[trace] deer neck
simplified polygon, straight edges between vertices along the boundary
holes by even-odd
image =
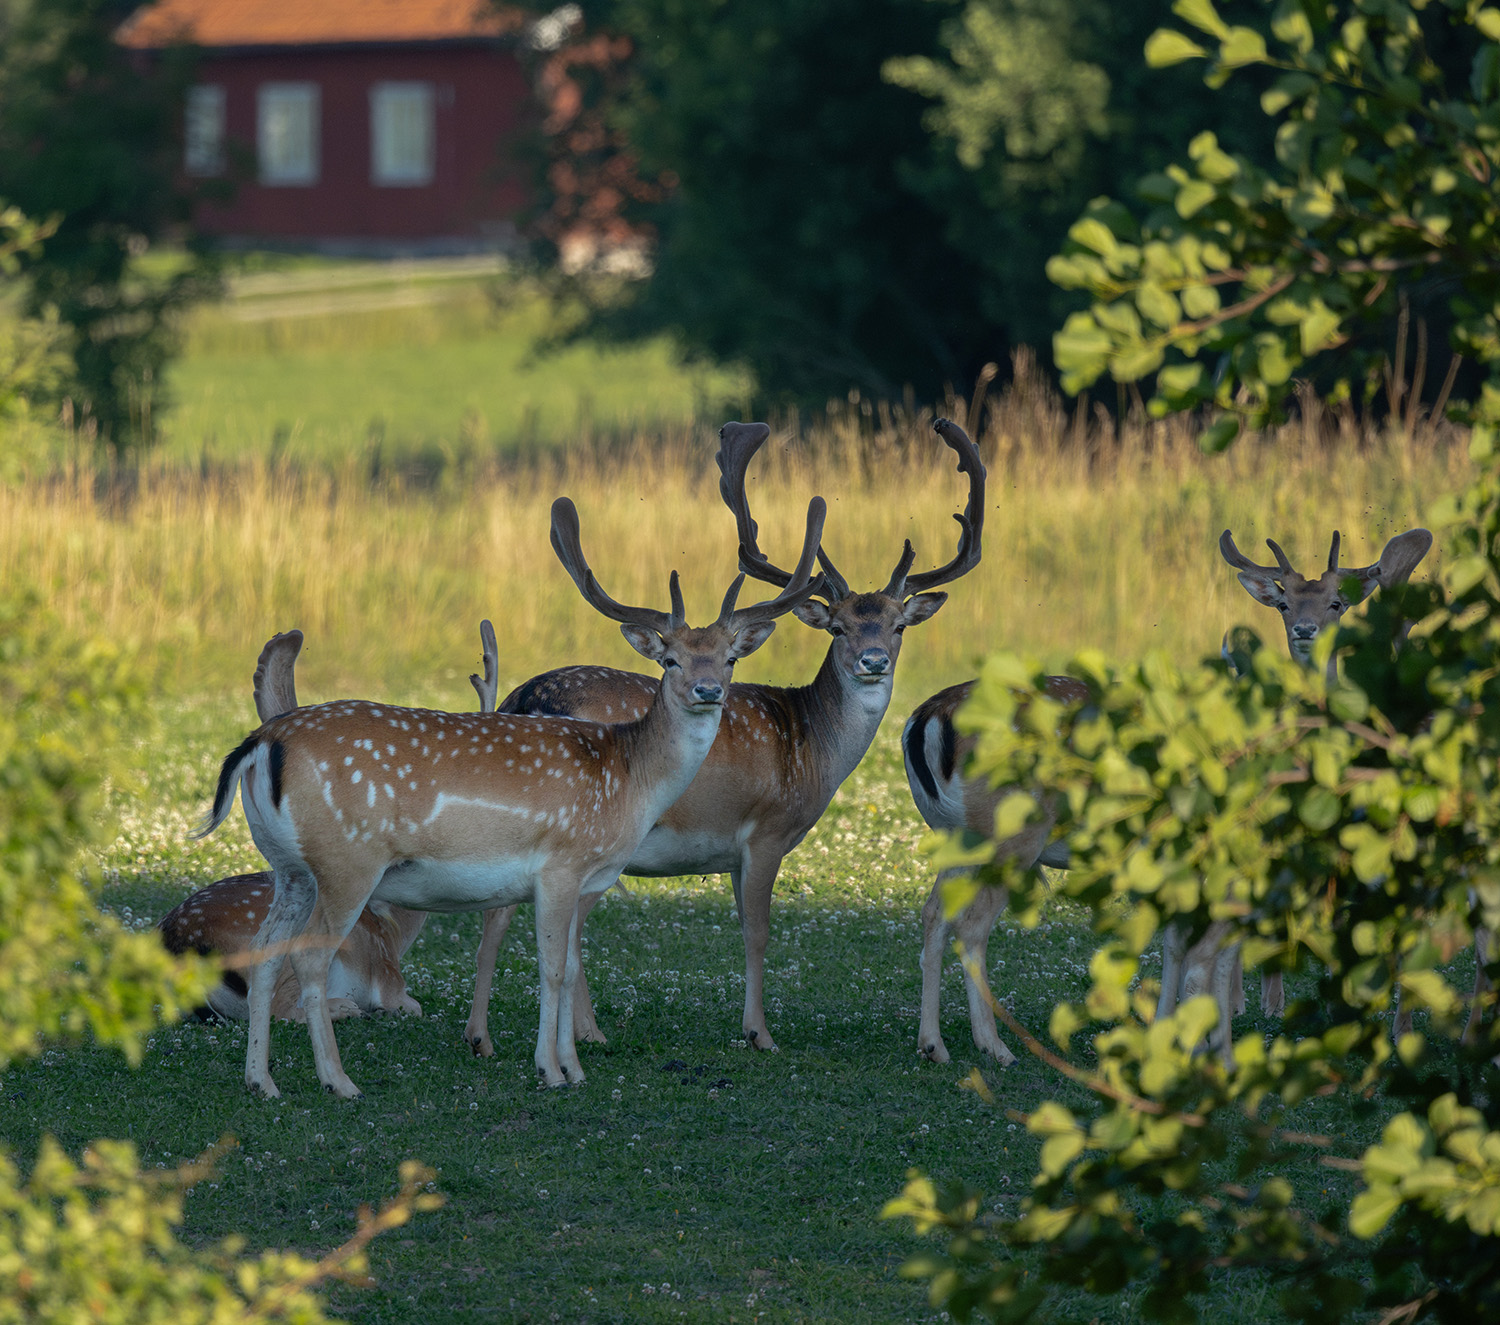
[[[653,809],[652,822],[687,790],[713,745],[723,710],[722,704],[706,711],[694,711],[670,695],[665,685],[661,685],[645,714],[638,720],[616,726],[616,743],[627,777]]]
[[[841,785],[863,758],[875,738],[891,699],[892,679],[889,674],[876,684],[862,684],[850,678],[835,660],[836,646],[831,645],[813,682],[798,691],[807,731],[818,752],[818,762],[831,791]]]

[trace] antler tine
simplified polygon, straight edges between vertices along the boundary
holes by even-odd
[[[915,558],[915,550],[910,540],[905,540],[903,554],[884,592],[886,596],[894,598],[905,598],[907,577]]]
[[[719,625],[727,626],[733,617],[738,596],[746,577],[744,573],[740,573],[731,584],[725,595],[717,621]]]
[[[752,622],[769,620],[781,615],[823,588],[822,577],[813,578],[813,567],[817,557],[827,506],[819,495],[809,502],[804,542],[800,558],[786,585],[774,599],[734,611],[731,623],[737,626]]]
[[[670,573],[669,587],[670,597],[672,606],[671,613],[673,628],[679,628],[686,624],[686,611],[683,595],[681,590],[678,572],[674,570]]]
[[[934,430],[957,455],[959,472],[968,475],[970,486],[969,499],[964,514],[956,517],[962,530],[956,555],[949,563],[934,570],[905,575],[904,592],[913,593],[930,589],[955,580],[972,570],[980,562],[985,500],[986,471],[976,446],[965,431],[949,419],[938,418],[933,425]]]
[[[818,561],[822,568],[823,587],[820,596],[827,598],[831,604],[849,596],[850,590],[847,580],[837,569],[824,549],[820,546],[818,552]]]
[[[1333,533],[1327,569],[1332,572],[1338,568],[1338,561],[1340,546],[1340,532],[1336,529]]]
[[[1266,542],[1277,559],[1278,569],[1283,573],[1295,573],[1288,558],[1280,546],[1273,540],[1268,538]]]
[[[553,503],[551,517],[551,543],[560,561],[587,602],[604,616],[621,623],[639,625],[664,633],[673,629],[673,616],[658,610],[624,605],[610,598],[598,584],[582,553],[580,539],[580,528],[576,508],[570,499],[561,496]],[[674,609],[682,603],[679,587],[674,593]]]
[[[469,678],[477,693],[480,703],[480,712],[491,712],[496,709],[498,693],[498,648],[494,629],[490,620],[485,619],[480,622],[484,675],[471,674]]]
[[[1237,548],[1230,530],[1226,529],[1221,535],[1219,542],[1221,553],[1227,562],[1238,570],[1272,574],[1277,568],[1259,565],[1253,562]]]
[[[739,564],[746,573],[756,579],[783,587],[789,583],[792,574],[769,562],[758,546],[758,526],[751,515],[745,490],[746,475],[749,463],[770,435],[770,427],[763,423],[743,423],[731,421],[724,424],[719,431],[720,447],[714,458],[721,472],[720,493],[726,505],[735,516],[739,541]]]

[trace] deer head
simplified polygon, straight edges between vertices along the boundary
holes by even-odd
[[[1239,572],[1237,578],[1253,599],[1281,613],[1291,656],[1306,667],[1311,665],[1315,643],[1325,628],[1336,625],[1344,613],[1379,587],[1405,582],[1430,548],[1434,537],[1427,529],[1416,528],[1389,540],[1377,563],[1357,568],[1339,566],[1340,534],[1334,531],[1326,570],[1317,578],[1306,578],[1294,570],[1282,548],[1273,540],[1266,540],[1276,559],[1276,566],[1258,566],[1238,550],[1228,529],[1220,537],[1220,550],[1225,560]]]
[[[855,593],[821,546],[817,553],[823,572],[821,588],[791,610],[805,623],[833,636],[830,659],[837,674],[854,686],[876,688],[887,697],[905,629],[930,618],[946,601],[947,593],[929,592],[970,572],[980,561],[984,503],[985,471],[976,447],[961,427],[946,419],[937,419],[933,429],[957,455],[959,471],[968,475],[970,487],[967,509],[955,517],[961,529],[957,553],[945,566],[914,572],[915,551],[908,540],[886,586],[877,592]],[[773,584],[787,585],[791,574],[771,563],[758,546],[758,532],[744,489],[749,462],[771,434],[765,423],[729,423],[720,429],[721,447],[715,459],[721,471],[720,495],[735,516],[740,542],[740,567],[749,576]]]

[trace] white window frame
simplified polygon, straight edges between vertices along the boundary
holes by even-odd
[[[293,187],[315,185],[320,178],[320,87],[315,82],[267,82],[257,88],[257,150],[260,182],[264,185]]]
[[[381,81],[371,85],[369,95],[370,117],[370,154],[371,182],[378,187],[423,187],[431,184],[435,174],[436,104],[435,87],[431,82],[409,81]]]
[[[211,176],[221,174],[225,166],[226,109],[227,103],[226,89],[221,84],[198,84],[188,88],[184,106],[184,170],[191,176]]]

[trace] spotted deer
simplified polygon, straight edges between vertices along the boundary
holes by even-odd
[[[1256,601],[1280,613],[1291,657],[1305,667],[1313,666],[1316,643],[1324,631],[1336,627],[1343,615],[1377,589],[1406,582],[1429,550],[1434,538],[1428,530],[1417,527],[1389,540],[1376,563],[1361,567],[1340,566],[1341,533],[1334,531],[1325,570],[1313,579],[1296,572],[1280,545],[1267,538],[1276,565],[1255,564],[1237,548],[1230,530],[1224,530],[1218,542],[1222,557],[1236,571],[1239,582]],[[1197,992],[1213,992],[1219,1007],[1218,1046],[1227,1066],[1232,1063],[1229,1027],[1233,1013],[1244,1009],[1239,950],[1228,921],[1212,924],[1191,948],[1184,928],[1170,925],[1163,933],[1163,969],[1157,1016],[1170,1015],[1181,998]],[[1284,980],[1280,971],[1261,971],[1261,1008],[1267,1015],[1281,1017],[1285,1007]],[[1331,654],[1326,667],[1330,681],[1336,677],[1336,660]]]
[[[202,837],[222,823],[238,791],[252,836],[275,873],[275,896],[255,943],[265,958],[250,971],[246,1082],[253,1091],[279,1095],[269,1069],[270,999],[285,947],[300,982],[317,1073],[324,1087],[343,1099],[360,1095],[342,1066],[328,1008],[327,977],[331,956],[371,900],[423,911],[483,910],[526,900],[535,905],[541,1006],[534,1063],[546,1086],[584,1079],[574,1040],[571,997],[580,966],[569,957],[580,898],[611,886],[660,813],[686,789],[714,741],[733,664],[759,647],[775,629],[775,620],[819,588],[812,571],[826,509],[820,497],[810,502],[802,556],[782,592],[766,602],[736,609],[743,574],[734,580],[712,625],[690,628],[677,575],[671,577],[671,612],[621,604],[602,591],[582,552],[577,511],[566,497],[552,505],[551,545],[587,603],[620,626],[630,645],[664,670],[647,711],[637,720],[614,723],[495,713],[464,715],[351,700],[295,710],[257,728],[225,759]]]
[[[189,951],[227,958],[220,981],[208,995],[206,1008],[220,1017],[239,1021],[248,1018],[248,988],[238,958],[251,951],[275,891],[272,872],[256,871],[220,880],[191,894],[157,923],[165,945],[173,954]],[[425,923],[427,913],[376,902],[363,911],[331,960],[328,980],[330,1017],[336,1019],[384,1011],[421,1015],[421,1005],[409,995],[399,963]],[[305,638],[299,629],[275,635],[261,650],[253,678],[254,703],[263,724],[296,709],[295,664]],[[280,1020],[305,1021],[299,984],[291,963],[283,963],[272,995],[272,1016]],[[487,694],[479,677],[472,678],[480,694],[482,712],[493,708],[496,686],[491,676]],[[485,621],[487,666],[492,668],[493,628]]]
[[[719,734],[691,786],[664,812],[623,867],[623,874],[648,877],[728,872],[740,920],[747,964],[742,1030],[746,1043],[760,1050],[776,1049],[764,1012],[764,971],[773,889],[782,861],[822,816],[833,796],[867,752],[889,704],[904,631],[930,618],[948,598],[936,589],[969,573],[981,558],[985,471],[973,443],[958,424],[939,418],[933,430],[954,453],[970,487],[956,552],[945,565],[914,572],[915,551],[908,540],[886,586],[874,592],[855,592],[821,548],[822,586],[792,610],[803,623],[832,636],[821,667],[809,686],[785,687],[735,682],[729,690]],[[523,683],[502,702],[500,711],[554,714],[604,721],[640,713],[651,697],[648,677],[604,667],[574,666],[548,672]],[[721,496],[736,517],[742,571],[771,585],[787,585],[794,574],[777,566],[762,552],[745,490],[748,465],[771,433],[765,424],[728,423],[720,431]],[[487,917],[474,1005],[465,1034],[478,1054],[492,1053],[487,1027],[489,980],[499,945],[490,932],[504,921],[494,913]],[[582,914],[598,900],[592,893],[582,901]],[[589,1006],[588,1025],[599,1039]]]

